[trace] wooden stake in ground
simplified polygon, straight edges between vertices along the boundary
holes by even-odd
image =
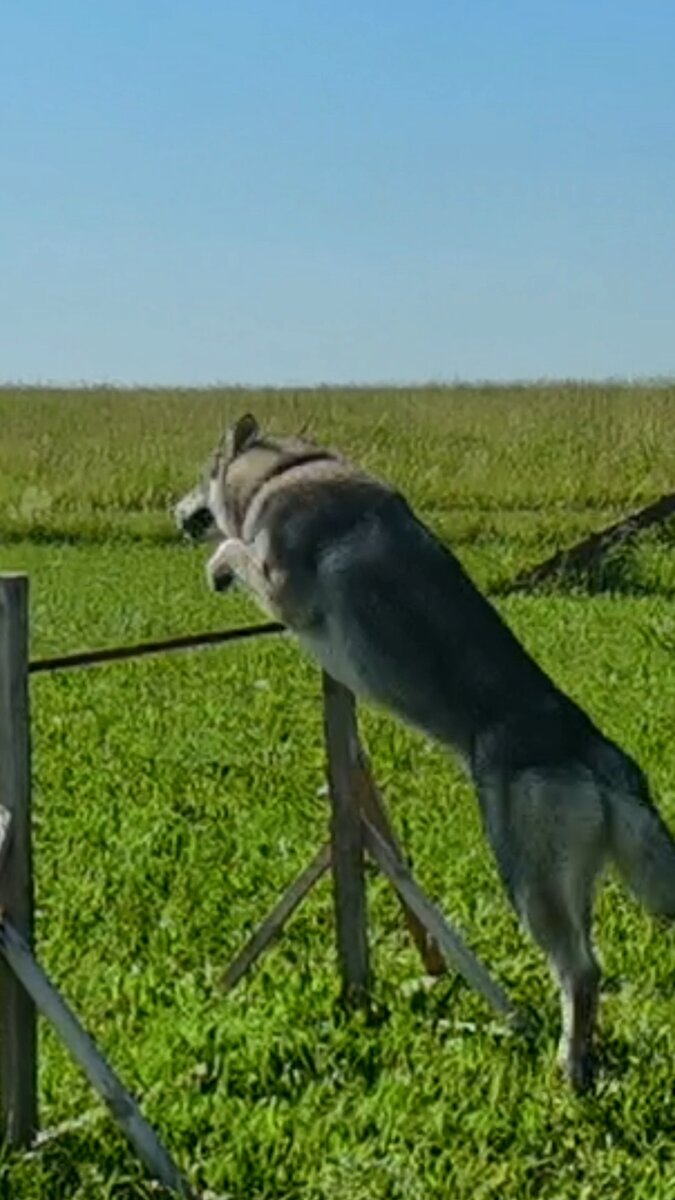
[[[289,888],[227,969],[222,982],[227,990],[238,982],[277,935],[293,911],[331,863],[333,868],[339,960],[345,997],[355,1003],[366,999],[369,982],[365,884],[363,872],[363,844],[392,883],[404,912],[408,926],[429,975],[441,975],[450,963],[501,1015],[515,1016],[507,997],[414,880],[377,787],[358,734],[355,699],[349,691],[324,674],[324,715],[332,812],[332,843],[325,845]]]
[[[355,701],[351,692],[323,672],[324,720],[327,755],[327,772],[332,809],[331,836],[338,952],[342,982],[343,999],[350,1004],[360,1004],[366,1000],[369,986],[369,959],[367,933],[366,895],[360,810],[352,788],[353,780],[351,747],[355,725]]]
[[[0,879],[0,910],[8,914],[19,933],[29,947],[33,944],[33,881],[32,877],[30,732],[28,681],[28,578],[24,575],[1,575],[0,580],[0,801],[11,817],[10,839]],[[35,1007],[31,999],[4,961],[0,960],[0,1098],[4,1139],[10,1147],[24,1147],[30,1144],[37,1130],[37,1035]]]
[[[221,986],[227,991],[234,987],[278,936],[297,907],[332,863],[331,843],[327,843],[288,888],[274,907],[225,970]],[[392,851],[401,861],[406,862],[403,850],[397,839],[382,799],[373,778],[368,760],[359,739],[355,711],[352,703],[350,712],[345,712],[346,724],[347,761],[344,772],[349,771],[349,793],[359,808],[380,832]],[[439,975],[447,969],[446,960],[434,940],[400,895],[397,893],[410,932],[417,946],[428,974]]]

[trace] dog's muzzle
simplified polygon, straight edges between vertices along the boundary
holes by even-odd
[[[205,540],[213,528],[215,524],[211,511],[207,506],[200,506],[193,509],[182,508],[180,504],[175,509],[175,518],[179,531],[192,541],[200,542]]]

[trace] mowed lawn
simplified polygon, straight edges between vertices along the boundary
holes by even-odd
[[[32,679],[38,953],[195,1186],[221,1197],[384,1200],[441,1198],[675,1198],[675,933],[649,919],[610,876],[598,900],[596,933],[605,975],[601,1015],[602,1072],[596,1095],[579,1101],[568,1093],[554,1065],[559,1005],[543,959],[512,917],[483,839],[474,798],[455,762],[384,714],[364,708],[361,722],[374,767],[419,879],[536,1025],[529,1041],[509,1034],[483,1002],[452,974],[427,988],[387,883],[369,871],[375,1013],[349,1018],[339,1009],[330,884],[324,879],[265,958],[233,993],[223,996],[218,979],[228,960],[327,834],[318,670],[284,637]],[[241,596],[213,597],[203,585],[203,552],[177,543],[167,511],[171,498],[191,483],[224,421],[250,407],[282,430],[304,424],[399,484],[485,587],[501,586],[520,568],[675,487],[675,389],[568,386],[553,388],[291,393],[0,393],[0,569],[30,572],[33,655],[258,621],[257,611]],[[613,565],[604,590],[562,589],[540,596],[500,596],[494,600],[545,667],[645,766],[665,816],[675,828],[675,571],[671,525]],[[41,1028],[41,1111],[45,1127],[91,1112],[94,1116],[29,1159],[6,1155],[0,1164],[0,1196],[19,1200],[148,1197],[157,1193],[50,1030]]]

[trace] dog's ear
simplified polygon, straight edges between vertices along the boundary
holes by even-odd
[[[259,434],[259,426],[254,416],[249,413],[243,416],[227,431],[225,445],[228,459],[231,459],[242,453]]]

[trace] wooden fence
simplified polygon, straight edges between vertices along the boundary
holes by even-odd
[[[0,1109],[6,1144],[15,1148],[31,1146],[38,1134],[36,1012],[40,1011],[52,1024],[153,1176],[183,1197],[195,1195],[135,1103],[38,962],[34,948],[31,816],[31,738],[29,684],[30,674],[83,667],[282,632],[284,628],[276,623],[29,661],[28,577],[0,574]],[[364,858],[365,850],[394,885],[409,929],[428,973],[438,975],[451,965],[504,1017],[513,1022],[517,1015],[503,992],[413,878],[375,782],[358,735],[354,697],[344,687],[323,674],[323,695],[327,772],[331,806],[330,837],[223,973],[224,990],[234,987],[281,930],[304,897],[329,867],[333,875],[338,961],[345,1004],[366,1004],[370,986]]]

